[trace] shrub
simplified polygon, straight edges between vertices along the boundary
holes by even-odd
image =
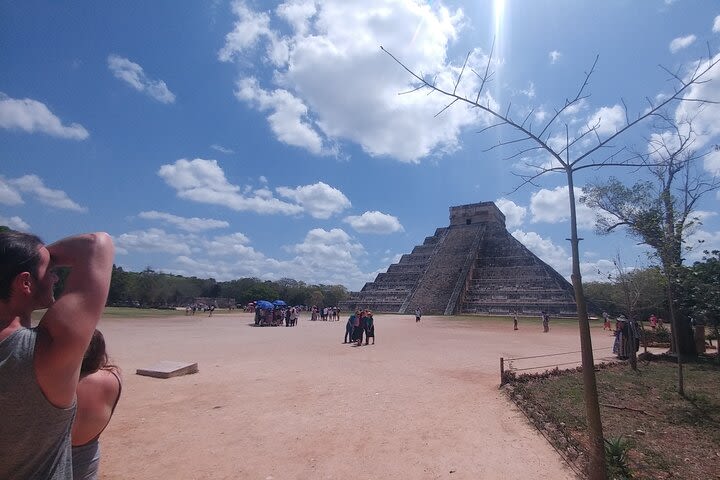
[[[615,480],[629,480],[633,478],[628,465],[628,452],[632,446],[630,442],[622,436],[608,440],[609,439],[605,439],[605,446],[606,462],[609,478]]]

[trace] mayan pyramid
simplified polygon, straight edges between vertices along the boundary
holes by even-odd
[[[465,313],[534,315],[544,311],[556,316],[575,316],[576,310],[573,288],[569,282],[512,236],[506,229],[504,215],[492,201],[450,207],[450,226],[439,228],[420,245],[414,247],[411,253],[403,255],[398,263],[392,264],[385,273],[380,273],[373,282],[366,283],[360,292],[355,292],[341,305],[343,309],[366,308],[380,312],[411,313],[420,306],[425,314],[461,314]]]

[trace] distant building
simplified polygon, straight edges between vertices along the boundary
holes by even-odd
[[[450,226],[436,229],[434,235],[425,238],[424,242],[376,277],[375,281],[367,283],[360,292],[353,292],[341,306],[345,311],[356,308],[368,308],[375,311],[401,313],[411,313],[419,306],[425,314],[443,314],[448,315],[466,313],[503,314],[539,314],[542,310],[552,315],[576,316],[576,308],[573,286],[551,267],[541,260],[511,235],[506,228],[504,215],[492,201],[450,207]]]

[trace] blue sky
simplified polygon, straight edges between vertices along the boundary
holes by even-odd
[[[541,164],[547,159],[525,155],[510,161],[513,150],[484,150],[513,133],[496,129],[478,135],[488,119],[460,105],[435,118],[445,101],[439,95],[397,95],[412,88],[411,77],[378,48],[382,45],[414,69],[450,83],[469,50],[474,68],[481,68],[495,37],[494,77],[485,98],[523,118],[531,108],[537,126],[575,94],[597,54],[600,58],[588,90],[591,96],[561,117],[556,135],[567,125],[571,134],[596,121],[606,136],[622,125],[626,111],[631,118],[646,109],[645,98],[661,98],[673,87],[659,63],[683,77],[696,60],[720,48],[720,8],[714,2],[668,1],[451,1],[389,0],[168,2],[0,2],[0,224],[39,234],[47,242],[81,231],[107,230],[117,242],[116,264],[136,272],[148,266],[158,271],[221,280],[252,276],[268,279],[290,277],[310,283],[343,284],[354,291],[448,222],[448,206],[495,200],[508,217],[508,230],[566,277],[571,272],[566,177],[552,174],[511,194],[526,163]],[[622,234],[598,237],[592,232],[593,212],[579,208],[583,278],[591,281],[613,271],[612,259],[620,252],[626,266],[645,264],[645,250]],[[708,172],[720,172],[720,154],[711,147],[720,142],[719,107],[711,105],[695,117],[699,151],[711,151],[700,165]],[[697,207],[703,222],[690,240],[704,239],[704,246],[687,255],[689,260],[698,259],[702,248],[720,248],[719,194],[712,193]],[[613,175],[631,181],[642,174],[618,168],[579,174],[575,185]],[[648,124],[617,141],[639,151],[647,150]],[[713,70],[698,94],[720,101],[720,71]],[[473,92],[474,75],[465,75],[460,88]]]

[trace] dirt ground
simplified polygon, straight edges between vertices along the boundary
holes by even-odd
[[[416,325],[413,316],[375,315],[377,345],[357,347],[342,344],[345,322],[311,322],[302,317],[297,328],[253,327],[250,313],[216,313],[212,318],[204,315],[157,318],[105,318],[100,323],[113,361],[124,370],[123,394],[114,417],[102,438],[101,479],[466,479],[568,479],[575,478],[549,444],[531,427],[521,412],[499,391],[499,357],[513,357],[580,350],[576,325],[551,325],[550,333],[542,334],[540,320],[521,320],[519,331],[513,331],[511,321],[453,320],[446,317],[425,317]],[[162,360],[199,362],[199,373],[166,380],[135,375],[136,369],[148,367]],[[594,348],[600,349],[596,357],[608,356],[612,337],[600,329],[593,328]],[[579,355],[538,359],[536,365],[577,360]]]

